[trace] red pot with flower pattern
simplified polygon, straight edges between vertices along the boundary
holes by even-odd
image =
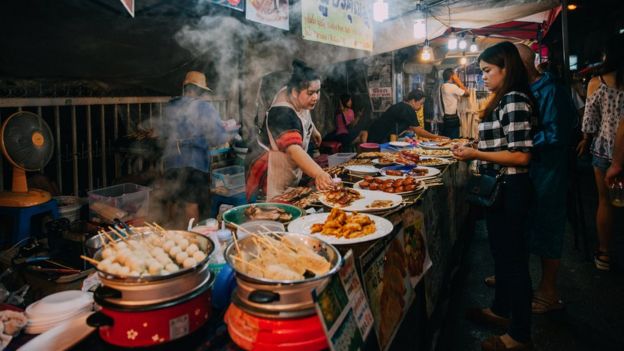
[[[116,346],[127,347],[140,347],[151,346],[171,341],[190,334],[204,325],[211,315],[211,287],[213,278],[204,284],[188,294],[170,301],[155,304],[127,306],[111,302],[104,298],[100,297],[96,294],[94,298],[97,304],[101,306],[101,310],[91,315],[87,320],[87,324],[94,327],[98,327],[100,336],[105,341]]]

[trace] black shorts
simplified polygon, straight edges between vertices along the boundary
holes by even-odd
[[[175,168],[167,170],[164,175],[165,183],[165,191],[169,201],[195,203],[204,206],[209,206],[210,194],[210,173],[206,173],[191,167]]]

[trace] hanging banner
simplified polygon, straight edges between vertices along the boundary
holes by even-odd
[[[242,12],[244,12],[245,8],[245,4],[244,0],[210,0],[212,3],[229,8]]]
[[[121,2],[132,17],[134,18],[135,7],[134,0],[121,0]]]
[[[366,60],[367,68],[367,84],[373,112],[383,112],[391,106],[394,100],[393,98],[392,59],[392,55],[377,55]]]
[[[289,9],[287,0],[246,0],[246,19],[252,21],[260,23],[289,31]]]
[[[372,51],[373,47],[373,37],[372,20],[370,16],[370,0],[301,0],[302,14],[302,31],[304,39],[314,41],[331,44],[344,47]]]

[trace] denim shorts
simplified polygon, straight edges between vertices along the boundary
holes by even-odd
[[[603,171],[604,173],[610,167],[611,163],[611,160],[594,155],[592,157],[592,165],[597,168]]]

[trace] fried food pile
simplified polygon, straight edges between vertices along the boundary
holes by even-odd
[[[325,195],[326,201],[334,205],[343,206],[348,206],[354,201],[362,198],[362,195],[357,191],[350,188],[343,188],[341,187],[336,189],[328,191]]]
[[[375,224],[369,216],[355,212],[350,215],[340,209],[334,208],[332,210],[324,223],[313,224],[311,228],[312,233],[319,233],[327,235],[331,235],[340,238],[355,238],[374,233],[377,230]]]

